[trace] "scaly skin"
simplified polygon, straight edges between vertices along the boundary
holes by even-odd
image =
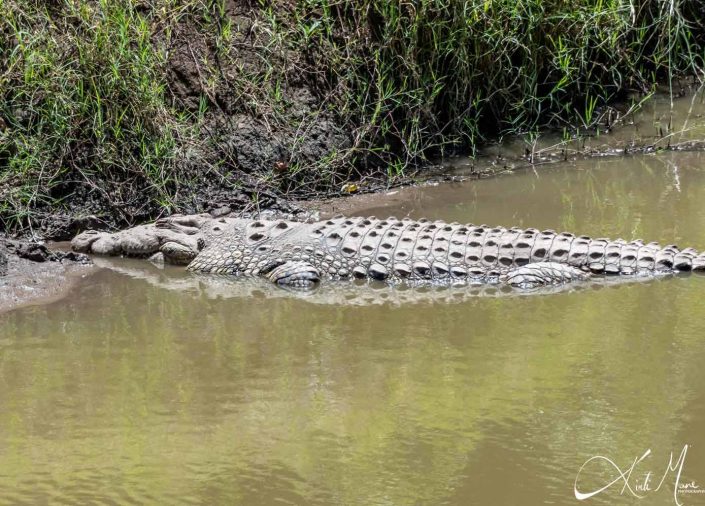
[[[603,274],[628,276],[661,274],[683,271],[705,271],[705,254],[699,254],[692,248],[681,250],[672,245],[661,247],[657,244],[632,241],[598,239],[551,231],[467,225],[437,221],[339,217],[328,221],[309,224],[282,220],[270,221],[229,218],[214,219],[206,215],[174,217],[116,234],[104,234],[91,242],[85,232],[74,240],[76,250],[88,252],[114,254],[161,254],[166,261],[183,264],[189,262],[188,269],[196,272],[264,277],[277,284],[295,288],[310,288],[323,279],[371,279],[396,284],[505,284],[527,288],[545,285],[555,285]]]

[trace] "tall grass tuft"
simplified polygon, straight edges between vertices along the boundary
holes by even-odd
[[[408,165],[430,153],[437,155],[449,148],[473,149],[489,136],[532,131],[545,126],[562,127],[595,123],[595,108],[616,99],[627,90],[649,92],[660,81],[670,81],[676,76],[691,74],[702,76],[705,41],[705,2],[684,0],[570,0],[558,1],[526,0],[421,0],[417,2],[308,0],[297,3],[297,25],[308,27],[298,38],[295,33],[287,39],[309,54],[312,63],[326,72],[330,89],[341,89],[338,106],[358,133],[357,147],[379,153],[384,160],[402,160]]]
[[[125,0],[75,1],[57,2],[0,0],[0,119],[4,128],[0,132],[0,215],[5,221],[25,223],[39,203],[52,203],[69,196],[66,190],[77,182],[103,196],[102,200],[121,212],[137,214],[146,201],[154,200],[168,205],[174,181],[173,162],[178,148],[179,120],[165,104],[161,53],[153,48],[151,23],[137,10],[138,3]]]

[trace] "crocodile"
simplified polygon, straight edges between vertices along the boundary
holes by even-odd
[[[153,261],[184,265],[192,272],[264,278],[280,286],[298,289],[314,288],[321,280],[342,280],[359,279],[383,282],[390,284],[432,285],[495,284],[529,289],[586,280],[600,276],[642,277],[689,271],[705,271],[705,254],[693,249],[636,240],[593,238],[548,230],[495,227],[439,221],[367,217],[338,217],[312,223],[283,220],[263,220],[226,217],[214,218],[207,214],[185,216],[177,215],[116,233],[86,231],[75,237],[71,245],[76,252],[147,257]]]

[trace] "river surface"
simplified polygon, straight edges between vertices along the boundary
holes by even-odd
[[[477,505],[579,504],[574,491],[588,494],[616,481],[583,504],[637,505],[705,504],[705,442],[705,276],[685,276],[546,295],[477,297],[443,291],[402,292],[386,288],[360,287],[362,298],[332,288],[312,296],[295,296],[262,283],[210,282],[175,268],[159,270],[136,260],[121,260],[85,278],[67,298],[47,305],[19,309],[0,316],[0,504]],[[590,235],[656,240],[705,250],[705,153],[666,152],[630,157],[591,159],[507,174],[494,179],[413,189],[392,195],[369,213],[566,230]]]

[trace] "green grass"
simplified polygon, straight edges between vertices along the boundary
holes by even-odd
[[[331,70],[330,86],[340,86],[347,91],[339,105],[365,133],[359,145],[371,149],[390,145],[382,154],[397,157],[401,151],[409,159],[457,145],[472,149],[490,135],[525,132],[548,126],[580,125],[588,128],[596,121],[595,108],[616,99],[626,90],[650,91],[657,82],[686,72],[702,75],[703,29],[699,19],[705,9],[703,2],[640,2],[588,0],[549,2],[534,0],[490,0],[484,1],[424,0],[412,3],[365,1],[345,10],[340,3],[323,0],[307,0],[298,10],[297,24],[315,26],[315,36],[288,38],[302,44],[305,50],[315,51],[317,65]]]
[[[166,105],[161,74],[162,54],[152,46],[150,22],[135,9],[135,2],[101,0],[97,2],[62,2],[52,11],[45,2],[6,2],[0,2],[2,62],[0,76],[0,114],[7,128],[0,135],[0,213],[7,221],[25,224],[37,205],[69,197],[66,191],[78,183],[104,196],[105,201],[117,207],[138,206],[133,188],[148,189],[147,196],[169,206],[170,186],[174,185],[173,161],[179,148],[179,133],[186,127]]]
[[[68,212],[75,197],[92,199],[122,224],[181,209],[188,183],[207,175],[193,167],[216,167],[224,178],[238,169],[234,160],[199,160],[199,149],[215,141],[203,122],[222,107],[218,96],[227,96],[230,106],[223,114],[251,116],[272,127],[297,132],[289,147],[294,161],[308,134],[292,115],[291,82],[303,83],[317,93],[318,109],[301,123],[315,121],[317,113],[335,116],[338,127],[350,133],[351,145],[314,161],[292,163],[284,177],[263,166],[257,177],[263,186],[300,195],[308,188],[339,190],[341,183],[374,172],[397,178],[450,151],[472,152],[489,137],[533,133],[544,127],[587,130],[600,121],[600,109],[632,89],[647,93],[659,82],[671,85],[677,77],[690,73],[701,77],[705,50],[705,0],[661,2],[645,0],[420,0],[416,2],[303,0],[296,2],[258,0],[245,13],[254,23],[245,29],[224,0],[0,0],[0,228],[17,229],[38,221],[38,210]],[[198,60],[201,95],[195,107],[174,100],[168,90],[168,57],[175,37],[186,23],[195,27],[213,49]]]

